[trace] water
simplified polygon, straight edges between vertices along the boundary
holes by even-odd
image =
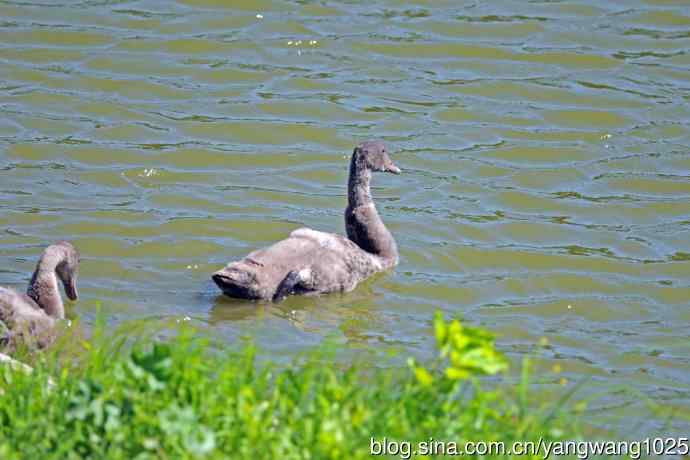
[[[391,351],[428,357],[432,350],[431,317],[435,308],[498,332],[499,346],[515,359],[533,352],[545,337],[543,378],[548,385],[590,379],[585,392],[604,395],[590,407],[599,427],[633,435],[688,432],[688,422],[677,421],[665,428],[669,414],[690,410],[690,53],[690,12],[685,1],[655,0],[619,2],[512,2],[400,1],[346,2],[189,0],[176,3],[165,1],[0,2],[0,283],[23,288],[41,250],[47,243],[68,238],[82,250],[80,301],[69,306],[69,314],[91,324],[100,300],[110,322],[190,317],[194,323],[231,343],[253,336],[267,355],[284,360],[331,337],[348,353],[379,363]],[[374,192],[380,213],[402,248],[399,268],[363,284],[351,295],[291,299],[279,305],[259,305],[222,298],[208,276],[227,262],[283,237],[300,226],[342,233],[347,161],[355,143],[370,138],[386,139],[403,176],[376,175]],[[650,412],[640,395],[654,399],[662,408]]]

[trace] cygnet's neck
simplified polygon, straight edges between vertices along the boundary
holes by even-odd
[[[371,171],[365,166],[359,164],[354,154],[350,164],[348,187],[348,207],[355,208],[360,206],[373,205],[373,200],[370,189]]]
[[[370,189],[371,171],[360,159],[356,153],[351,158],[348,186],[348,207],[345,214],[346,218],[346,227],[348,238],[364,250],[382,258],[385,265],[392,266],[398,264],[398,250],[394,239],[381,219],[374,204]]]
[[[39,261],[30,281],[27,291],[27,295],[33,299],[45,312],[49,316],[60,319],[65,319],[65,314],[64,306],[58,286],[58,279],[56,273],[56,267],[61,261],[52,254],[44,253]]]

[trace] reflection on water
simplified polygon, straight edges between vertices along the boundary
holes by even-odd
[[[690,72],[690,19],[685,2],[646,0],[618,3],[578,0],[567,2],[422,2],[414,6],[394,0],[359,3],[280,1],[243,2],[142,0],[119,2],[64,1],[44,5],[0,1],[0,283],[23,288],[43,245],[62,238],[74,241],[83,253],[80,301],[69,312],[90,324],[100,299],[111,321],[189,317],[229,343],[254,337],[266,355],[286,359],[331,337],[347,354],[377,361],[393,349],[425,357],[432,349],[430,321],[435,308],[499,331],[499,344],[517,359],[546,336],[545,366],[559,365],[564,370],[547,381],[592,379],[587,391],[609,393],[600,403],[599,423],[646,435],[659,432],[669,413],[687,413],[690,406],[690,353],[687,325],[690,321]],[[281,238],[300,225],[341,233],[348,157],[355,143],[373,137],[386,139],[404,175],[375,177],[374,190],[380,213],[401,246],[401,266],[345,295],[290,299],[279,305],[249,303],[221,298],[208,276],[228,261]],[[605,390],[621,382],[663,404],[662,411],[649,415],[636,395]],[[672,430],[687,433],[688,424],[678,421]]]

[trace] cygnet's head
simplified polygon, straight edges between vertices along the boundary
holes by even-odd
[[[389,156],[385,144],[381,141],[365,141],[354,148],[353,157],[356,163],[372,171],[387,172],[396,174],[400,174],[401,170],[393,163]]]
[[[79,264],[80,258],[78,250],[70,243],[66,241],[61,241],[48,247],[44,252],[43,259],[47,257],[52,258],[55,262],[55,272],[63,284],[67,297],[73,301],[78,299],[77,282]]]

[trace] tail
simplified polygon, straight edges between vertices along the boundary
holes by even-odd
[[[216,285],[222,290],[224,294],[230,297],[249,299],[259,299],[263,298],[260,292],[256,274],[241,262],[234,262],[213,274],[212,278]]]

